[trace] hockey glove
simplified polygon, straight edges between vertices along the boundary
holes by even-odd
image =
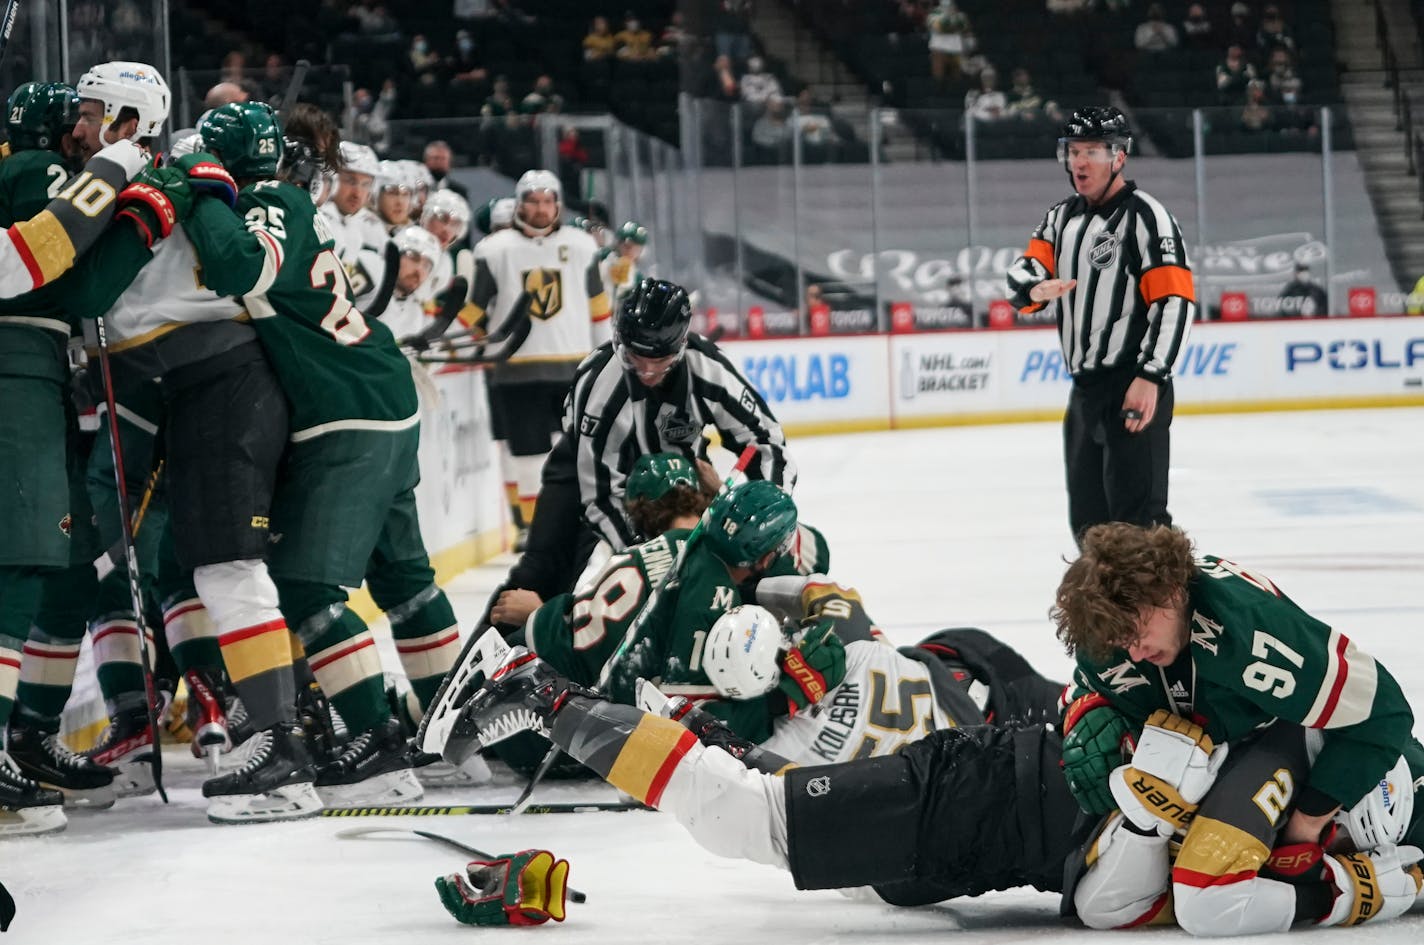
[[[216,156],[202,151],[180,157],[173,166],[186,175],[196,195],[207,194],[218,198],[231,207],[236,207],[238,188],[235,181]]]
[[[435,886],[446,909],[462,924],[487,926],[518,925],[539,925],[551,919],[564,921],[569,863],[565,860],[556,860],[550,852],[542,850],[526,850],[518,853],[503,855],[491,862],[472,861],[466,865],[466,874],[454,873],[435,879]]]
[[[834,630],[834,620],[822,618],[807,621],[793,639],[793,647],[782,656],[781,673],[778,686],[787,698],[793,714],[818,701],[844,680],[846,673],[846,657],[844,644]]]
[[[1130,757],[1135,744],[1128,720],[1099,693],[1088,693],[1077,698],[1066,709],[1063,722],[1062,766],[1068,786],[1083,810],[1094,815],[1106,814],[1117,807],[1108,785],[1109,774]]]
[[[1319,921],[1321,925],[1354,925],[1372,919],[1389,919],[1400,915],[1410,909],[1424,885],[1424,878],[1418,864],[1424,854],[1419,848],[1411,846],[1385,846],[1369,853],[1333,854],[1324,857],[1331,879],[1338,892],[1329,913]]]
[[[1119,766],[1108,779],[1112,793],[1125,817],[1141,830],[1155,830],[1160,836],[1169,837],[1188,826],[1200,801],[1210,788],[1227,756],[1227,745],[1216,746],[1201,727],[1163,710],[1157,710],[1148,719],[1129,765]]]
[[[117,217],[131,220],[150,249],[159,240],[167,237],[175,225],[187,217],[192,205],[193,195],[185,174],[170,168],[146,168],[119,193]]]

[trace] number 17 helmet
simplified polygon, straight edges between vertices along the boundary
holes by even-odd
[[[62,135],[73,127],[78,117],[78,96],[74,88],[64,83],[27,82],[17,87],[11,94],[6,104],[6,128],[11,146],[14,150],[56,149]]]
[[[283,154],[283,135],[275,112],[269,104],[258,102],[235,102],[220,106],[203,117],[198,126],[204,148],[217,154],[230,174],[238,179],[267,179],[275,177]]]

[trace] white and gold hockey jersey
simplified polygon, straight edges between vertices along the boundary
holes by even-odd
[[[773,735],[761,746],[800,765],[837,763],[858,758],[892,754],[931,731],[953,725],[939,705],[927,665],[898,653],[897,649],[878,637],[846,643],[846,675],[842,683],[806,710],[775,720]]]
[[[381,256],[389,236],[381,219],[369,208],[363,207],[353,214],[345,216],[330,200],[320,207],[319,212],[328,225],[335,243],[334,248],[353,280],[353,290],[358,297],[375,288],[372,282],[379,283],[379,275],[368,273],[364,276],[358,275],[362,271],[361,258],[363,253]]]
[[[504,364],[497,365],[492,380],[570,380],[578,363],[597,346],[611,337],[610,304],[599,269],[598,248],[595,239],[576,227],[560,226],[544,237],[528,237],[516,227],[494,233],[480,241],[474,249],[474,276],[469,302],[460,319],[470,328],[483,322],[486,333],[494,335],[508,323],[522,295],[528,294],[529,334]]]

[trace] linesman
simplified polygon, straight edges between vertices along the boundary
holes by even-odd
[[[1007,276],[1011,302],[1022,312],[1032,313],[1054,304],[1064,361],[1074,380],[1063,427],[1070,524],[1076,540],[1093,524],[1117,520],[1145,526],[1172,523],[1167,507],[1170,428],[1174,405],[1172,371],[1197,311],[1192,275],[1178,223],[1160,202],[1122,176],[1132,140],[1127,118],[1117,108],[1092,106],[1076,110],[1063,128],[1056,153],[1076,192],[1050,209]]]

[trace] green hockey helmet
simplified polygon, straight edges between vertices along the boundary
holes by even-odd
[[[284,151],[283,135],[277,115],[270,105],[260,102],[232,102],[212,110],[199,121],[198,130],[205,149],[218,155],[227,171],[237,179],[267,179],[275,177]]]
[[[685,486],[694,491],[699,488],[700,482],[694,462],[681,454],[669,452],[658,452],[640,456],[629,475],[625,487],[625,497],[627,501],[640,500],[657,501],[678,486]]]
[[[15,150],[51,150],[57,148],[62,135],[73,128],[78,118],[79,99],[74,87],[58,82],[28,82],[16,87],[7,100],[5,124],[11,146]]]
[[[619,242],[629,241],[641,246],[646,246],[649,236],[647,228],[636,222],[631,220],[620,225],[616,232],[616,237]]]
[[[705,537],[710,549],[728,567],[749,568],[770,552],[777,551],[788,545],[795,536],[797,525],[797,509],[789,494],[771,482],[758,480],[741,484],[720,494],[710,506]]]

